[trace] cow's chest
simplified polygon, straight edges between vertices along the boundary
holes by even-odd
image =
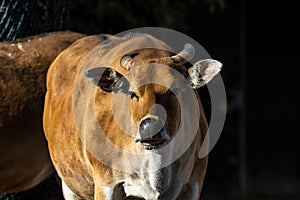
[[[170,167],[166,167],[153,172],[147,172],[136,174],[134,174],[128,177],[125,181],[123,185],[126,196],[133,196],[142,197],[148,200],[154,200],[158,199],[159,196],[167,190],[168,190],[170,184],[171,178],[171,169]]]

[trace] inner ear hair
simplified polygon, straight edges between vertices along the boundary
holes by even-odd
[[[211,59],[205,59],[197,62],[191,67],[188,70],[189,76],[188,74],[188,79],[193,89],[197,89],[205,85],[206,84],[214,77],[219,73],[222,67],[222,63],[219,62],[219,61]]]

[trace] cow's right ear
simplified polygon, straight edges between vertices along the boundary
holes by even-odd
[[[129,88],[129,83],[127,79],[124,76],[113,69],[108,67],[94,67],[96,68],[88,69],[85,73],[85,75],[90,82],[99,87],[103,90],[107,92],[121,92],[119,91],[127,92]]]

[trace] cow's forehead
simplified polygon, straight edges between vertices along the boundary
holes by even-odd
[[[136,91],[144,87],[148,86],[153,88],[153,91],[157,92],[162,93],[175,85],[176,85],[176,78],[174,75],[174,70],[176,70],[168,66],[160,64],[154,63],[148,63],[136,66],[128,72],[126,76],[128,79],[130,83],[130,88],[134,91]]]

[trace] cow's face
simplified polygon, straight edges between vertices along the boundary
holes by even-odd
[[[171,57],[167,57],[151,59],[144,59],[140,56],[138,60],[132,59],[139,53],[126,54],[120,61],[120,65],[129,72],[123,75],[109,67],[98,67],[90,69],[86,71],[86,78],[106,92],[121,92],[127,95],[130,99],[129,104],[131,120],[135,125],[137,131],[133,134],[135,142],[140,142],[143,148],[150,150],[159,148],[165,145],[173,138],[177,131],[180,124],[180,113],[181,113],[179,100],[185,89],[189,87],[196,89],[204,85],[214,77],[220,70],[222,65],[217,61],[209,59],[200,61],[187,70],[184,65],[193,52],[190,45],[177,55]],[[179,71],[183,76],[179,77]],[[186,81],[181,81],[184,77]]]
[[[180,106],[177,98],[180,94],[175,95],[176,89],[180,87],[179,83],[172,72],[173,68],[159,64],[151,63],[137,66],[126,76],[130,83],[128,94],[130,97],[130,111],[132,120],[138,128],[135,138],[135,142],[140,142],[144,148],[149,150],[161,147],[162,145],[167,144],[177,131],[180,121]]]

